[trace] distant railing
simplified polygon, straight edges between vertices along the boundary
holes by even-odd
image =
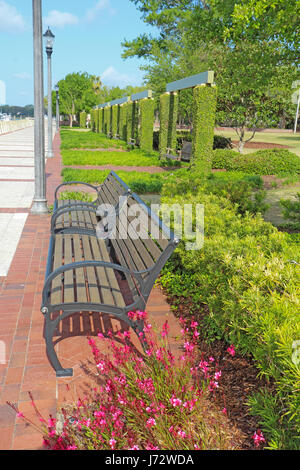
[[[5,121],[0,121],[0,135],[12,132],[29,127],[33,126],[34,122],[34,119],[32,119],[28,118],[28,119],[17,120]]]

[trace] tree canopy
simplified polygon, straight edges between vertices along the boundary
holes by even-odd
[[[204,1],[168,0],[131,0],[142,14],[143,20],[157,31],[156,36],[145,34],[131,41],[123,41],[123,58],[137,57],[144,58],[145,64],[140,68],[145,71],[145,78],[153,89],[159,94],[165,91],[166,83],[207,70],[214,70],[218,93],[217,123],[235,126],[242,134],[245,127],[255,128],[259,127],[285,125],[294,115],[294,107],[291,102],[292,84],[299,74],[296,47],[296,25],[295,13],[300,1],[292,0],[293,8],[284,9],[284,0],[210,0]],[[191,120],[191,92],[180,92],[179,119]],[[276,27],[282,26],[280,33],[276,34]],[[255,16],[251,15],[255,10]]]

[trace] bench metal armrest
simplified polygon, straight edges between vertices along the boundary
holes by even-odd
[[[58,276],[68,271],[76,269],[94,267],[96,268],[101,267],[115,270],[125,274],[128,274],[135,278],[138,282],[140,290],[142,288],[143,280],[142,276],[143,272],[132,271],[128,268],[118,264],[94,260],[96,261],[87,261],[75,262],[70,264],[64,265],[58,268],[48,275],[47,276],[44,285],[42,297],[42,302],[43,306],[47,305],[47,297],[52,281]]]

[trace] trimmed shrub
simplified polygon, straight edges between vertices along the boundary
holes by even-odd
[[[281,232],[258,216],[247,214],[240,216],[231,202],[220,196],[206,194],[200,190],[196,195],[190,187],[191,193],[173,197],[163,197],[162,202],[168,204],[205,204],[205,240],[203,250],[196,252],[187,250],[182,242],[164,270],[161,279],[161,283],[172,298],[176,297],[181,304],[183,298],[189,299],[191,311],[203,311],[202,305],[208,306],[209,314],[205,315],[200,329],[206,337],[212,339],[224,339],[230,344],[235,344],[237,351],[251,356],[262,375],[274,381],[276,392],[277,412],[280,418],[272,432],[268,428],[271,446],[278,449],[296,449],[300,428],[299,364],[295,363],[295,343],[300,339],[299,304],[300,286],[299,282],[300,268],[290,260],[300,263],[300,254],[286,233]],[[269,408],[264,408],[260,415],[262,424],[270,412]]]
[[[218,149],[213,152],[213,168],[232,170],[238,170],[261,175],[283,175],[296,174],[300,173],[300,158],[295,154],[286,149],[274,149],[260,150],[256,152],[248,154],[241,154],[233,150],[223,149]]]
[[[214,135],[213,149],[232,149],[233,147],[231,139],[223,136],[218,135]]]

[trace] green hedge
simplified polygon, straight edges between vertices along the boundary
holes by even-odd
[[[268,425],[273,413],[266,404],[268,400],[260,398],[265,405],[260,411],[260,421],[262,429],[268,433],[269,444],[274,448],[282,449],[299,448],[300,414],[299,367],[294,361],[295,350],[293,345],[300,339],[299,307],[300,285],[299,281],[300,267],[290,260],[300,263],[300,253],[286,233],[279,232],[271,224],[264,222],[261,216],[239,215],[231,202],[219,196],[207,194],[202,190],[197,193],[163,197],[162,203],[173,204],[204,204],[205,212],[205,238],[203,250],[196,251],[186,251],[183,241],[163,271],[161,282],[172,299],[178,298],[178,303],[182,303],[183,298],[189,299],[191,311],[203,311],[203,304],[208,307],[209,314],[204,316],[201,332],[212,340],[224,338],[230,344],[235,344],[237,352],[251,356],[262,375],[274,381],[276,392],[275,397],[277,418],[272,431]]]
[[[213,168],[232,170],[238,170],[261,175],[283,175],[300,174],[300,157],[286,149],[272,149],[260,150],[256,152],[248,154],[241,154],[233,150],[223,149],[218,149],[213,152]]]

